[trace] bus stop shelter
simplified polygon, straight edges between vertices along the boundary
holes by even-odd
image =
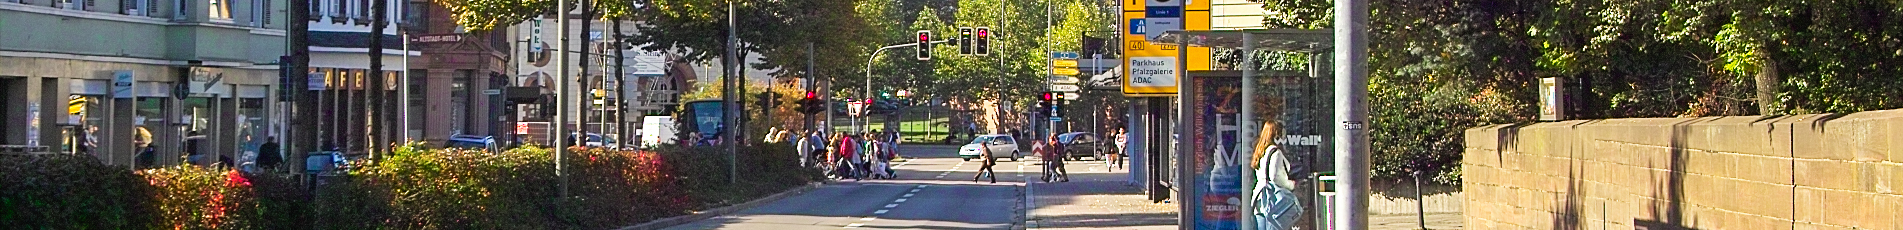
[[[1291,163],[1289,175],[1297,184],[1294,190],[1306,211],[1296,223],[1281,223],[1311,229],[1325,224],[1326,207],[1316,206],[1331,198],[1317,188],[1327,188],[1333,150],[1328,132],[1333,121],[1332,81],[1327,55],[1334,47],[1333,31],[1327,30],[1270,29],[1211,31],[1169,31],[1150,42],[1165,45],[1209,47],[1215,49],[1239,49],[1243,55],[1237,71],[1210,71],[1188,72],[1188,76],[1179,81],[1177,132],[1189,137],[1175,143],[1179,156],[1173,158],[1172,187],[1182,205],[1179,214],[1184,229],[1254,229],[1252,191],[1258,182],[1254,170],[1250,168],[1258,141],[1273,141]],[[1299,70],[1258,70],[1255,52],[1274,51],[1303,54],[1309,61]],[[1274,137],[1258,137],[1264,122],[1273,119],[1277,124]],[[1178,61],[1187,58],[1186,49],[1178,49]]]

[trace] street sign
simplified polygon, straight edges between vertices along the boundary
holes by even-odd
[[[457,33],[452,33],[448,34],[430,34],[418,35],[411,38],[411,42],[428,44],[429,43],[448,43],[461,42],[463,39],[463,34]]]
[[[1081,74],[1081,71],[1074,67],[1057,67],[1052,69],[1052,75],[1077,75]]]
[[[1081,99],[1080,95],[1076,92],[1064,92],[1061,96],[1067,100],[1077,100]]]
[[[1059,84],[1057,85],[1051,85],[1051,91],[1060,92],[1076,92],[1082,89],[1078,85],[1066,84]]]
[[[1046,79],[1053,84],[1076,84],[1081,82],[1079,78],[1068,76],[1051,76]]]
[[[627,59],[627,68],[631,75],[641,77],[656,77],[665,76],[666,72],[666,58],[663,54],[641,51],[622,51]]]
[[[849,116],[859,116],[863,113],[865,105],[864,102],[854,101],[849,104]]]
[[[1156,39],[1163,34],[1164,31],[1176,31],[1183,30],[1184,6],[1184,2],[1190,0],[1146,0],[1144,34],[1145,38],[1152,40]]]
[[[1078,67],[1078,61],[1075,59],[1056,59],[1052,61],[1054,67]]]
[[[1052,116],[1054,117],[1049,117],[1049,120],[1053,122],[1061,122],[1063,121],[1062,117],[1058,117]]]
[[[484,95],[500,95],[503,91],[499,89],[488,89],[482,91]]]
[[[1076,52],[1070,52],[1067,51],[1063,52],[1052,52],[1052,59],[1078,59],[1081,55]]]

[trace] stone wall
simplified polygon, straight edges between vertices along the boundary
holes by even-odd
[[[1840,115],[1801,115],[1766,118],[1754,117],[1657,118],[1565,121],[1522,125],[1497,125],[1467,130],[1463,167],[1465,227],[1477,229],[1903,229],[1903,190],[1903,135],[1892,134],[1903,130],[1903,109]]]

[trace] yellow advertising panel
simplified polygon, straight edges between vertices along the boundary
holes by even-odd
[[[1178,51],[1176,46],[1155,45],[1147,41],[1140,30],[1142,26],[1132,23],[1142,23],[1145,16],[1142,0],[1126,0],[1121,22],[1124,31],[1119,31],[1124,37],[1122,63],[1124,68],[1123,91],[1126,96],[1176,96],[1179,76],[1176,69]],[[1209,30],[1211,23],[1208,1],[1190,1],[1191,5],[1185,7],[1184,24],[1187,30]],[[1187,68],[1191,71],[1210,70],[1211,49],[1206,47],[1190,47],[1187,53]]]

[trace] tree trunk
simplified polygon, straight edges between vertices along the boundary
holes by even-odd
[[[375,0],[372,8],[373,14],[369,54],[370,60],[369,73],[365,75],[368,87],[366,92],[367,101],[366,113],[367,117],[363,123],[365,139],[365,148],[372,158],[379,157],[378,153],[383,149],[383,130],[381,126],[388,126],[383,123],[386,109],[384,105],[386,84],[383,69],[383,51],[385,47],[382,31],[388,26],[388,0]]]
[[[1777,115],[1781,114],[1780,109],[1781,102],[1777,95],[1777,90],[1781,85],[1781,79],[1779,75],[1777,62],[1774,58],[1770,57],[1770,49],[1762,46],[1753,51],[1760,57],[1758,65],[1759,69],[1755,75],[1756,89],[1756,99],[1758,106],[1759,114],[1765,116]]]

